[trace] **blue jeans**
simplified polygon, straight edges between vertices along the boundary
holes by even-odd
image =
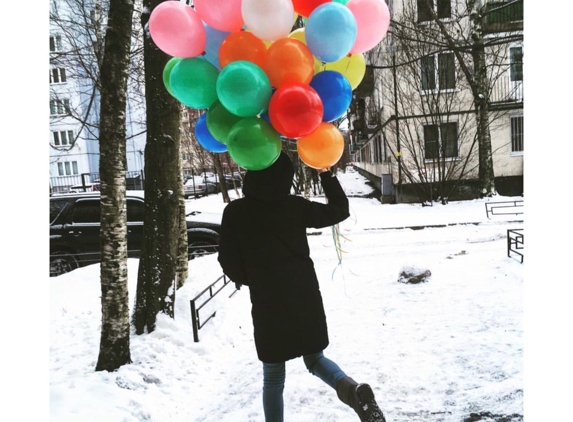
[[[284,407],[283,394],[285,379],[285,362],[275,363],[263,363],[263,405],[266,422],[283,422]],[[325,357],[321,352],[315,354],[303,356],[304,362],[309,372],[318,377],[323,381],[334,389],[338,380],[346,376],[336,363]]]

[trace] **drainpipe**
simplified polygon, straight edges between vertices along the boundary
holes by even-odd
[[[401,161],[402,152],[401,154],[400,129],[398,114],[398,99],[397,88],[396,65],[396,57],[395,59],[396,52],[393,40],[391,45],[392,53],[392,71],[393,77],[394,99],[395,122],[396,126],[396,133],[397,149],[396,156],[398,163],[398,191],[401,200],[402,170]]]

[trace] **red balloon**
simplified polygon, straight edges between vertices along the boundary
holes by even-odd
[[[271,123],[278,132],[287,137],[295,139],[312,133],[321,123],[324,113],[324,107],[321,99],[318,93],[308,84],[294,83],[283,85],[277,89],[271,98],[269,105],[268,112]]]
[[[293,0],[292,2],[295,10],[298,14],[308,18],[314,9],[324,3],[328,3],[333,0]]]

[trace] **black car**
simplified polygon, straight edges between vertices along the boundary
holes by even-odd
[[[50,197],[50,276],[56,276],[65,273],[82,266],[100,262],[100,193],[88,193],[64,194]],[[221,214],[193,211],[186,214],[189,249],[189,260],[201,255],[216,252],[219,241],[219,235],[221,218]],[[128,257],[139,257],[141,248],[143,233],[144,200],[143,191],[127,191],[126,197],[127,205],[128,247]]]

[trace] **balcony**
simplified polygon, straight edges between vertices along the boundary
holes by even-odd
[[[485,6],[486,10],[485,14],[486,16],[483,29],[485,33],[492,33],[523,30],[523,0],[510,0],[506,1],[494,0],[487,0]]]
[[[523,81],[510,81],[510,77],[504,77],[496,81],[490,94],[490,103],[500,104],[502,103],[506,104],[511,103],[523,103],[524,99],[523,90]]]

